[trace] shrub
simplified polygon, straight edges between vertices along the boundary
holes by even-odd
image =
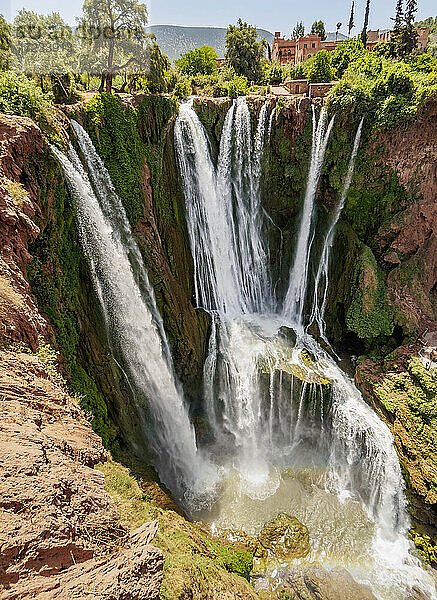
[[[363,56],[366,52],[362,42],[359,38],[358,40],[348,40],[339,44],[331,54],[331,64],[336,78],[341,78],[351,62]]]
[[[176,82],[176,83],[174,87],[173,93],[176,98],[183,99],[191,95],[192,91],[190,81],[187,79],[181,79]]]
[[[345,114],[353,111],[357,117],[365,116],[367,124],[381,128],[390,128],[395,126],[401,121],[406,120],[415,115],[419,107],[429,98],[437,93],[437,60],[425,54],[407,61],[397,60],[390,60],[374,53],[367,53],[351,61],[342,78],[329,94],[329,105],[333,111]]]
[[[328,82],[332,80],[333,73],[332,72],[331,61],[328,50],[320,50],[315,56],[307,72],[308,81],[312,83],[324,82]]]
[[[22,74],[18,74],[8,71],[0,74],[0,111],[9,114],[29,117],[40,127],[42,131],[55,141],[59,141],[59,134],[57,131],[55,120],[55,110],[51,101],[53,96],[44,93],[37,87],[33,80]]]

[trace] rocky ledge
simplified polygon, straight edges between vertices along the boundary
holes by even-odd
[[[104,475],[92,467],[98,462],[106,460],[107,456],[100,439],[92,430],[77,402],[54,381],[43,355],[39,357],[15,351],[1,351],[0,356],[0,409],[1,417],[0,444],[0,467],[2,474],[0,485],[0,514],[2,537],[0,556],[0,584],[3,588],[2,599],[35,598],[44,593],[45,599],[84,597],[84,593],[92,593],[94,598],[154,599],[159,597],[164,560],[162,551],[149,544],[157,529],[157,522],[147,524],[130,534],[121,522],[115,506],[104,489]]]

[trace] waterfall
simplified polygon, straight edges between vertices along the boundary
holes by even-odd
[[[328,343],[325,334],[325,328],[324,315],[326,307],[328,286],[329,284],[329,267],[331,252],[335,234],[336,226],[343,208],[352,179],[356,156],[358,151],[363,123],[363,118],[357,129],[345,179],[339,201],[334,210],[331,223],[324,239],[323,248],[317,271],[315,278],[314,293],[312,304],[312,312],[309,320],[309,324],[316,322],[318,326],[320,336]],[[320,289],[323,284],[321,292],[320,299],[319,298]]]
[[[214,484],[215,470],[201,455],[197,449],[194,431],[189,419],[180,387],[175,376],[161,319],[139,250],[130,231],[130,227],[123,207],[114,189],[109,176],[89,137],[79,124],[72,121],[86,168],[90,174],[89,178],[77,154],[71,145],[67,157],[55,148],[53,150],[63,169],[74,203],[81,243],[90,267],[92,278],[101,306],[111,350],[122,368],[134,393],[135,413],[132,420],[138,422],[137,451],[151,450],[154,463],[162,480],[186,506],[192,498],[206,494]],[[148,435],[150,414],[153,422],[153,434]]]
[[[191,102],[181,105],[175,129],[176,146],[185,198],[188,228],[195,270],[197,303],[212,314],[212,327],[204,373],[204,391],[207,414],[215,440],[211,452],[228,473],[237,471],[240,481],[237,496],[263,501],[274,496],[280,484],[280,469],[314,463],[316,468],[328,470],[325,486],[344,502],[351,498],[360,503],[374,526],[371,575],[369,579],[361,572],[354,573],[358,579],[384,590],[391,585],[397,599],[411,585],[431,590],[417,562],[409,556],[408,520],[402,475],[391,432],[366,403],[350,378],[303,328],[303,314],[312,239],[315,234],[313,206],[333,119],[327,125],[327,114],[323,107],[317,123],[313,107],[313,131],[310,166],[297,243],[288,290],[282,311],[278,310],[272,291],[263,239],[264,215],[258,194],[264,144],[269,141],[273,117],[268,117],[266,103],[261,109],[255,134],[251,133],[250,114],[246,99],[240,98],[230,106],[223,125],[218,161],[215,167],[209,153],[207,137]],[[326,279],[335,227],[349,188],[361,130],[359,125],[343,190],[324,243],[325,253],[320,271]],[[323,386],[327,380],[330,387],[329,393]]]
[[[260,233],[262,226],[259,195],[260,163],[265,138],[266,104],[261,110],[254,146],[252,140],[250,114],[245,98],[239,98],[232,105],[227,113],[223,127],[217,169],[212,163],[205,131],[193,108],[191,100],[181,105],[175,128],[175,140],[186,202],[188,227],[194,263],[196,300],[197,304],[210,311],[216,311],[228,317],[251,313],[266,309],[271,300],[267,255]]]
[[[315,111],[313,104],[313,130],[310,165],[301,219],[293,265],[290,271],[288,290],[284,301],[283,312],[284,317],[291,323],[301,326],[306,295],[308,267],[310,258],[311,242],[310,238],[315,196],[322,169],[325,152],[334,120],[334,116],[326,128],[327,114],[325,108],[322,108],[318,122],[316,122]]]
[[[226,115],[222,131],[219,156],[215,170],[210,157],[206,135],[191,101],[181,105],[175,129],[175,138],[186,203],[188,228],[192,250],[196,282],[196,299],[198,304],[212,313],[213,323],[208,356],[204,368],[205,401],[211,425],[218,436],[225,432],[240,449],[240,463],[252,461],[255,452],[260,465],[263,461],[258,449],[257,438],[261,433],[260,397],[258,393],[257,356],[255,352],[244,357],[244,365],[241,365],[239,348],[233,348],[236,321],[239,317],[272,310],[272,297],[267,256],[261,234],[264,218],[260,205],[259,185],[261,173],[261,160],[266,137],[267,102],[261,107],[254,139],[252,137],[250,112],[245,98],[239,98],[233,102]],[[207,177],[207,186],[202,182]],[[221,411],[217,406],[217,395]]]

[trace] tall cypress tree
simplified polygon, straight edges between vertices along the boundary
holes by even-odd
[[[370,0],[367,0],[366,5],[364,22],[363,29],[361,35],[361,39],[364,46],[365,47],[366,47],[367,39],[367,31],[369,18],[370,6]]]
[[[348,28],[348,37],[350,37],[351,31],[354,26],[354,0],[352,3],[350,16]]]
[[[406,10],[404,20],[404,25],[402,39],[402,51],[404,56],[411,54],[415,49],[417,45],[418,34],[416,29],[414,25],[415,19],[415,14],[417,11],[417,4],[416,0],[407,0],[406,6]]]
[[[402,44],[403,26],[403,21],[404,17],[403,12],[403,0],[397,0],[396,7],[396,12],[394,20],[394,27],[390,39],[390,56],[394,57],[400,54],[400,48]]]

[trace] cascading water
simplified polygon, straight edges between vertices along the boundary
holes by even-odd
[[[327,145],[334,120],[334,116],[326,128],[327,115],[326,110],[322,108],[318,122],[316,124],[315,110],[313,105],[313,131],[310,164],[304,201],[294,260],[290,273],[288,290],[284,301],[283,312],[284,318],[297,326],[301,326],[306,296],[308,268],[311,248],[310,235],[314,209],[314,202],[320,177]]]
[[[309,323],[317,323],[319,334],[324,341],[328,343],[325,334],[325,328],[324,315],[326,307],[328,286],[329,284],[329,265],[332,247],[337,223],[343,208],[352,179],[356,156],[358,151],[363,123],[362,118],[357,130],[345,180],[339,201],[336,206],[333,213],[331,223],[324,239],[323,248],[317,271],[315,278],[314,289],[314,295],[312,303],[312,311]]]
[[[132,236],[124,209],[113,187],[109,176],[89,137],[79,124],[72,121],[78,143],[91,179],[87,175],[77,154],[71,144],[67,157],[55,148],[53,150],[63,169],[74,201],[81,243],[89,264],[93,281],[100,303],[112,352],[121,366],[133,391],[136,413],[132,421],[137,421],[139,430],[135,436],[140,452],[151,448],[154,462],[161,479],[186,506],[192,499],[199,498],[210,492],[215,483],[216,471],[198,452],[193,428],[190,422],[179,385],[175,377],[161,319],[139,250]],[[151,412],[154,424],[153,435],[147,435],[148,429],[147,417]]]
[[[304,312],[311,244],[314,200],[333,120],[327,125],[327,114],[323,108],[317,124],[313,111],[313,134],[310,167],[296,250],[283,312],[278,311],[273,296],[262,232],[267,220],[260,206],[259,187],[261,158],[265,141],[269,139],[273,118],[265,103],[261,110],[253,143],[250,125],[250,114],[246,99],[240,98],[229,108],[223,127],[217,169],[210,158],[206,134],[190,102],[181,106],[174,133],[186,202],[187,218],[196,277],[196,302],[211,313],[213,322],[208,356],[204,369],[206,409],[215,438],[211,451],[227,473],[228,483],[216,510],[203,516],[221,526],[245,528],[249,533],[258,533],[261,525],[282,510],[291,512],[318,533],[310,559],[324,561],[326,565],[346,564],[359,581],[369,583],[380,600],[398,600],[413,584],[428,592],[432,589],[416,560],[409,556],[408,523],[402,476],[391,433],[362,399],[361,394],[328,354],[304,330]],[[327,286],[330,251],[337,221],[347,195],[361,130],[359,126],[343,191],[324,244],[326,251],[320,268]],[[372,550],[363,553],[362,543],[370,545]],[[331,548],[326,547],[326,538],[331,538]],[[339,514],[346,525],[338,523]],[[337,536],[332,538],[334,523]]]

